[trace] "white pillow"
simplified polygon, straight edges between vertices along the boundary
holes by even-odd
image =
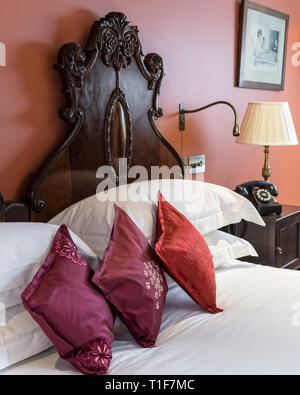
[[[28,223],[0,223],[0,311],[21,304],[20,295],[32,280],[37,271],[43,264],[50,250],[53,240],[58,229],[58,226],[46,224]],[[82,241],[75,234],[71,233],[72,239],[88,262],[93,267],[98,267],[98,262],[97,255]]]
[[[223,264],[229,261],[249,256],[258,257],[257,253],[252,245],[248,241],[221,231],[215,231],[204,237],[206,241],[213,256],[214,267],[217,268]]]
[[[264,226],[263,220],[249,200],[226,188],[211,184],[188,180],[154,180],[120,186],[98,194],[84,200],[68,208],[50,221],[50,223],[59,225],[64,223],[83,240],[102,258],[110,238],[114,217],[114,202],[127,213],[143,232],[151,245],[154,247],[156,227],[157,203],[157,195],[159,190],[172,205],[189,219],[202,235],[206,235],[229,224],[238,223],[243,219]]]
[[[0,311],[0,370],[5,368],[39,353],[53,346],[51,342],[43,332],[38,325],[24,309],[23,304],[9,309],[5,313]]]
[[[204,238],[207,243],[211,253],[213,257],[213,261],[215,269],[227,262],[241,258],[249,256],[258,257],[257,253],[254,248],[249,242],[245,240],[230,234],[220,231],[214,231],[208,235],[204,237]],[[177,284],[167,273],[165,273],[166,280],[169,288],[171,288]]]

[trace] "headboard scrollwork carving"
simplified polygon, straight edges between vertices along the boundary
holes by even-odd
[[[101,19],[93,24],[90,36],[86,48],[87,51],[99,50],[104,64],[109,67],[113,66],[117,72],[122,68],[128,68],[131,64],[133,59],[143,55],[142,48],[138,35],[138,30],[136,26],[132,26],[124,14],[117,12],[111,12],[106,17]]]

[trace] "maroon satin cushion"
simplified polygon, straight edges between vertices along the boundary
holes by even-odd
[[[113,230],[109,244],[104,254],[102,265],[93,277],[93,281],[102,291],[107,299],[116,309],[121,319],[137,342],[144,347],[149,348],[154,346],[160,329],[167,290],[167,284],[163,273],[157,262],[154,251],[141,231],[124,211],[115,205],[115,216]]]
[[[112,351],[114,314],[108,302],[90,280],[92,273],[86,262],[73,242],[66,226],[62,225],[58,231],[54,239],[51,250],[44,264],[38,272],[31,283],[22,294],[22,300],[25,307],[53,343],[62,358],[69,361],[80,371],[86,374],[101,375],[106,373],[112,358]]]
[[[204,239],[195,227],[188,221],[186,217],[176,210],[170,203],[165,200],[159,191],[157,227],[156,243],[155,248],[157,254],[166,271],[196,302],[202,307],[212,313],[218,313],[222,311],[216,307],[216,289],[215,272],[213,263],[213,259],[207,244]]]

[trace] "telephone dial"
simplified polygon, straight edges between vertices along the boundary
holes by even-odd
[[[278,192],[277,187],[273,184],[268,182],[260,181],[253,181],[237,186],[235,192],[241,195],[250,200],[257,209],[260,215],[265,216],[270,215],[274,213],[278,215],[282,214],[282,207],[280,203],[273,198],[278,196]]]

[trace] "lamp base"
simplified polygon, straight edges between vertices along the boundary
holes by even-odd
[[[271,177],[271,169],[269,161],[269,156],[270,152],[269,148],[270,148],[269,146],[265,146],[265,152],[264,150],[265,156],[265,161],[264,166],[262,171],[262,175],[265,181],[268,182],[270,177]]]

